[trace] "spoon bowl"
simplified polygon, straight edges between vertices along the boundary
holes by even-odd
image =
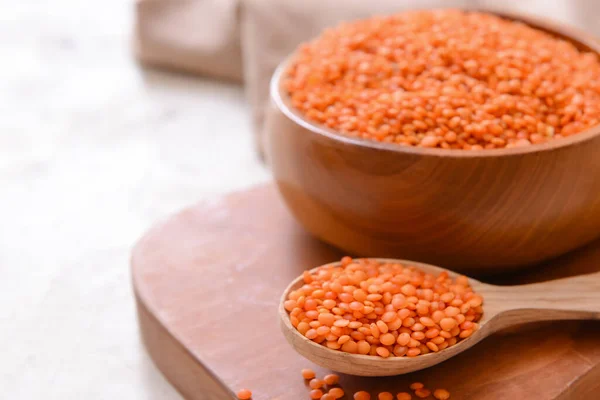
[[[600,272],[591,274],[534,284],[513,286],[498,286],[488,284],[469,278],[470,285],[484,300],[482,318],[478,321],[480,328],[469,337],[443,350],[413,357],[396,357],[382,358],[377,356],[352,354],[337,350],[330,349],[303,336],[290,322],[289,313],[285,310],[284,303],[289,293],[303,285],[303,276],[297,278],[286,288],[280,301],[279,312],[281,328],[288,342],[301,355],[320,366],[342,373],[361,376],[390,376],[408,373],[433,366],[467,350],[488,336],[499,330],[512,326],[530,322],[556,320],[600,319]],[[454,279],[459,275],[454,272],[432,265],[407,260],[371,258],[380,262],[390,262],[411,265],[425,272],[437,275],[445,271]],[[340,261],[314,268],[311,272],[324,268],[339,267]]]

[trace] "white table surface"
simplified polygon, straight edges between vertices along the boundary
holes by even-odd
[[[226,83],[140,70],[132,59],[129,44],[133,7],[127,0],[81,1],[0,0],[0,225],[0,398],[15,400],[116,399],[172,400],[181,398],[153,366],[139,340],[127,258],[133,244],[153,222],[195,201],[269,180],[269,174],[253,153],[248,110],[240,87]],[[600,3],[593,0],[522,0],[510,2],[517,9],[547,15],[586,27],[600,35]],[[479,0],[483,5],[498,4],[495,0]]]
[[[132,59],[129,46],[132,12],[126,0],[107,0],[100,2],[61,0],[51,2],[0,0],[0,221],[0,399],[91,400],[182,399],[155,368],[140,343],[128,265],[131,246],[154,221],[200,199],[269,180],[269,174],[254,155],[248,112],[240,86],[158,72],[143,73]]]

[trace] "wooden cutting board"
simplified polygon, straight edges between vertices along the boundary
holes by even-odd
[[[303,270],[341,258],[340,252],[313,239],[298,226],[284,207],[272,184],[195,205],[175,215],[151,229],[134,248],[131,264],[142,339],[155,364],[187,400],[232,400],[237,389],[248,388],[254,392],[253,400],[291,400],[308,399],[309,390],[300,375],[301,368],[312,367],[321,376],[328,371],[314,365],[294,352],[280,332],[277,318],[277,302],[287,284]],[[407,375],[387,378],[365,378],[342,376],[341,385],[348,395],[358,390],[370,390],[374,395],[380,391],[406,391],[410,382],[421,381],[431,388],[444,387],[451,391],[453,399],[533,399],[538,400],[555,399],[598,400],[600,393],[600,326],[598,322],[549,323],[526,326],[493,336],[457,357],[435,367]],[[592,245],[540,267],[523,274],[481,280],[496,283],[539,281],[600,270],[600,240]]]

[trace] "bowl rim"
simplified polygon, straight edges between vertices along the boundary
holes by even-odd
[[[438,157],[459,158],[505,157],[554,151],[581,144],[600,136],[600,123],[582,132],[566,137],[540,144],[535,144],[525,147],[473,150],[446,149],[406,146],[347,136],[335,130],[308,120],[290,104],[289,97],[284,91],[281,78],[296,53],[297,48],[279,64],[271,78],[269,88],[271,100],[284,115],[296,124],[320,137],[334,141],[346,146],[367,148],[372,150],[411,155],[422,155]],[[593,52],[600,56],[600,40],[581,30],[560,22],[520,12],[499,11],[492,9],[463,9],[467,11],[483,12],[496,15],[500,17],[524,23],[530,26],[571,42],[578,48]]]

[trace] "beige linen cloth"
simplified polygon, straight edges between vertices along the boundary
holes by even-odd
[[[138,59],[145,64],[191,73],[244,82],[247,97],[251,105],[257,151],[263,155],[263,130],[265,111],[268,105],[269,80],[276,67],[298,44],[315,36],[326,27],[348,20],[418,8],[450,7],[512,10],[545,16],[574,25],[600,36],[600,0],[365,0],[136,0],[135,48]]]

